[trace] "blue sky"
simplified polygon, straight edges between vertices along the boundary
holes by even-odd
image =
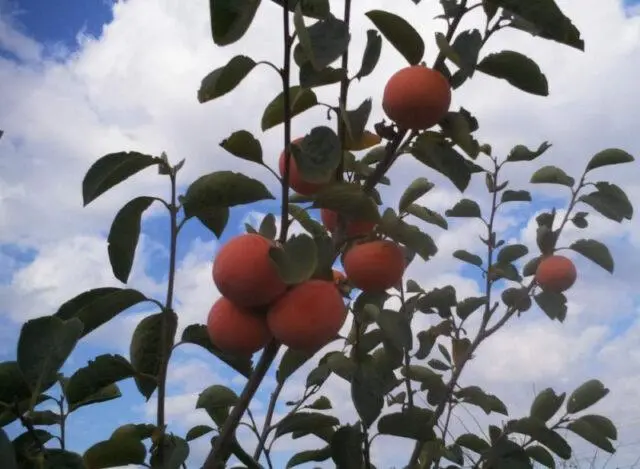
[[[87,269],[99,266],[101,273],[91,280],[91,288],[103,286],[104,272],[108,273],[105,236],[118,207],[117,202],[107,202],[79,210],[80,190],[79,179],[94,159],[104,153],[125,148],[111,148],[112,142],[82,142],[91,139],[94,131],[106,135],[111,131],[116,141],[158,152],[167,149],[171,158],[178,160],[179,140],[188,158],[182,181],[182,189],[196,175],[217,169],[217,165],[234,164],[237,171],[254,171],[247,163],[218,163],[225,155],[216,155],[213,163],[203,156],[221,136],[216,133],[210,138],[202,133],[208,128],[199,122],[214,115],[227,117],[217,104],[180,106],[175,103],[186,96],[194,101],[195,89],[186,89],[180,70],[163,70],[168,76],[166,85],[158,82],[157,71],[141,77],[134,63],[146,54],[143,42],[160,35],[181,34],[176,43],[185,51],[183,55],[161,49],[160,44],[148,52],[161,64],[164,52],[174,58],[165,66],[198,71],[190,85],[197,84],[205,71],[224,62],[223,52],[213,49],[200,23],[191,28],[187,20],[197,16],[186,7],[174,8],[159,0],[148,3],[149,18],[145,17],[143,2],[131,0],[129,5],[121,4],[119,14],[114,21],[113,4],[107,0],[70,0],[63,5],[45,0],[31,0],[23,2],[0,0],[0,18],[12,10],[11,29],[32,44],[44,46],[44,52],[38,60],[25,59],[24,49],[6,46],[0,33],[0,69],[0,79],[13,80],[11,89],[25,102],[34,98],[37,89],[48,108],[36,108],[37,117],[12,111],[19,108],[8,94],[0,97],[0,127],[8,131],[2,141],[9,144],[19,159],[5,160],[0,163],[10,176],[4,179],[0,170],[0,215],[16,224],[13,234],[0,230],[0,292],[10,298],[9,305],[42,310],[42,314],[52,313],[61,302],[80,292],[71,285],[48,285],[41,276],[57,276],[73,279],[72,271],[83,259],[74,258],[74,262],[56,263],[50,259],[66,244],[90,242],[89,246],[97,246],[96,256],[102,256]],[[494,391],[515,398],[534,384],[539,387],[551,383],[570,388],[595,374],[610,377],[621,398],[632,396],[629,381],[640,372],[640,344],[628,331],[639,328],[637,290],[632,277],[638,264],[629,253],[640,254],[640,238],[632,228],[596,224],[594,236],[607,242],[619,264],[620,277],[611,277],[582,261],[586,279],[576,288],[586,296],[592,289],[593,299],[575,300],[576,316],[568,321],[566,333],[542,318],[526,318],[505,338],[502,345],[487,345],[489,358],[479,363],[470,376],[479,379],[487,379]],[[621,139],[629,136],[628,122],[636,122],[637,112],[629,97],[609,86],[603,99],[622,114],[608,126],[600,123],[601,135],[596,135],[584,113],[584,109],[601,109],[600,102],[586,100],[603,94],[603,81],[597,81],[598,69],[593,67],[593,84],[573,75],[574,84],[558,76],[549,81],[567,94],[566,98],[543,104],[499,86],[496,93],[503,93],[504,101],[530,107],[539,119],[528,121],[515,111],[508,122],[502,123],[492,104],[484,101],[477,90],[475,97],[465,96],[482,113],[488,134],[502,151],[525,140],[531,148],[547,139],[560,143],[545,158],[544,164],[559,164],[553,160],[562,159],[575,172],[587,156],[607,146],[620,146],[640,157],[638,144]],[[153,421],[141,408],[144,402],[130,380],[119,384],[124,397],[118,400],[77,411],[70,421],[70,447],[81,452],[98,439],[107,437],[116,426],[129,422]],[[167,219],[158,211],[143,222],[144,246],[138,250],[138,260],[132,283],[138,288],[161,289],[166,276]],[[180,398],[214,383],[208,379],[216,376],[238,391],[242,386],[230,382],[235,375],[211,357],[190,346],[175,355],[175,376],[179,377],[170,388],[170,395]],[[69,164],[69,173],[60,173],[57,184],[49,179],[47,188],[53,200],[61,199],[62,218],[70,225],[66,232],[57,219],[49,218],[40,203],[11,195],[12,183],[22,182],[28,193],[40,189],[39,158],[34,149],[50,149],[49,157],[59,167]],[[182,231],[179,260],[203,278],[215,253],[217,240],[194,220]],[[516,207],[504,215],[503,228],[507,238],[531,241],[530,217],[539,210],[562,200],[564,193],[545,188],[537,197],[538,203],[525,210]],[[428,284],[434,277],[443,282],[459,282],[461,291],[473,291],[477,286],[471,270],[447,259],[434,261],[434,268],[417,268],[411,273]],[[97,354],[120,353],[127,356],[128,350],[114,344],[123,340],[115,326],[106,337],[81,343],[63,370],[69,374]],[[0,347],[0,359],[11,359],[14,355],[17,326],[16,312],[0,306],[0,337],[6,345]],[[265,203],[234,210],[221,243],[242,231],[244,222],[251,213],[279,212],[276,203]],[[615,71],[614,60],[640,65],[640,52],[631,39],[638,29],[632,29],[628,22],[628,35],[620,33],[618,53],[602,66]],[[610,403],[606,409],[626,418],[620,443],[632,448],[640,419],[640,406],[626,412]],[[133,180],[113,198],[123,203],[139,190],[166,191],[166,186],[156,186],[152,174],[148,179]],[[509,383],[501,377],[512,365],[504,356],[520,353],[531,370]],[[443,181],[443,189],[434,196],[433,205],[442,212],[460,197]],[[606,34],[599,36],[590,18],[585,14],[580,18],[593,37],[594,54],[604,54],[611,45],[605,45]],[[78,126],[78,133],[67,140],[53,136],[56,132],[55,120],[62,121],[63,117],[69,120],[68,127]],[[640,197],[640,190],[630,171],[618,170],[606,174],[617,180],[622,174],[632,194]],[[37,227],[27,216],[23,223],[15,217],[23,208],[23,203],[50,225]],[[611,365],[610,358],[621,351],[628,353],[634,365],[623,371]],[[508,344],[526,348],[529,339],[532,347],[545,347],[548,354],[544,359],[510,349]],[[612,31],[621,29],[615,21],[625,21],[610,7],[602,14]],[[416,175],[407,169],[395,171],[393,180],[406,185]],[[440,237],[445,253],[455,242],[463,224],[451,223],[458,230],[449,237]],[[229,132],[248,126],[246,116],[236,115],[225,131]],[[338,409],[341,397],[345,402],[344,388],[338,384],[328,392]],[[277,130],[265,136],[265,147],[277,152],[279,137]],[[186,307],[207,304],[207,298],[194,302],[188,291],[177,299]],[[72,112],[94,113],[99,124],[73,119]],[[241,104],[253,103],[253,95],[234,98],[220,105],[230,110],[236,98]],[[617,72],[623,81],[618,88],[636,79],[631,66],[626,72]],[[189,427],[178,415],[172,429],[182,435]],[[196,293],[206,292],[200,284],[194,286],[188,283],[190,270],[182,273],[185,284]],[[204,323],[207,311],[203,308],[199,311],[186,311],[190,319],[197,318]],[[118,123],[118,116],[138,116],[145,116],[134,124]],[[291,452],[284,451],[274,460],[276,467],[283,467]],[[271,388],[267,386],[259,391],[258,399],[265,407]],[[21,81],[28,79],[34,83],[34,95],[21,89]],[[567,51],[566,60],[575,60],[572,67],[588,67],[589,61],[579,62]],[[31,120],[18,132],[16,119],[26,115]],[[59,75],[67,73],[73,76],[68,82],[53,83]],[[625,0],[624,5],[629,13],[640,1]],[[551,108],[563,116],[545,122]],[[87,43],[78,43],[76,39],[79,32],[92,39]],[[144,87],[136,87],[139,80],[155,92],[146,97]],[[563,125],[579,120],[586,122],[563,131]],[[519,37],[520,44],[536,45],[537,40]],[[70,187],[68,195],[53,187],[61,183]],[[60,298],[49,291],[57,287],[68,294]],[[146,24],[153,18],[159,19],[158,31]],[[562,155],[579,152],[584,154],[573,161]],[[245,90],[257,89],[265,83],[257,80]],[[149,311],[146,307],[129,311],[126,316]],[[21,431],[15,424],[8,428],[13,436]],[[514,173],[513,180],[522,182],[528,177]],[[138,55],[120,47],[128,42]],[[11,104],[3,114],[2,104],[4,97]],[[62,104],[59,117],[49,111]],[[255,46],[259,47],[259,30],[253,37]],[[577,452],[579,456],[590,456],[586,448]],[[102,35],[104,25],[110,25],[109,34]],[[149,144],[150,135],[158,138],[157,143]],[[49,265],[65,271],[45,270]],[[103,88],[92,88],[92,83],[101,83]],[[613,297],[608,304],[603,297],[608,294]],[[118,66],[131,60],[129,68]],[[53,57],[60,67],[46,60]],[[106,92],[110,95],[101,99],[100,95]],[[263,173],[250,173],[261,178]],[[212,285],[211,298],[216,298]],[[156,89],[167,91],[163,96]],[[601,313],[610,304],[609,312]],[[94,81],[82,82],[92,76]],[[139,30],[132,27],[136,20]],[[163,129],[171,129],[162,136]]]

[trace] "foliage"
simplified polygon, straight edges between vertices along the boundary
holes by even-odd
[[[449,111],[436,130],[411,131],[381,122],[370,125],[371,99],[350,110],[347,106],[348,91],[377,67],[382,47],[393,47],[411,66],[422,62],[426,44],[408,20],[381,9],[365,13],[371,24],[359,71],[346,70],[351,38],[363,32],[350,29],[350,0],[345,1],[341,20],[326,0],[238,0],[234,2],[210,0],[212,40],[218,48],[241,41],[260,7],[282,9],[285,56],[282,67],[239,54],[203,78],[196,99],[206,104],[233,91],[258,65],[267,65],[282,78],[283,89],[276,92],[260,118],[262,130],[281,128],[287,163],[282,177],[269,168],[284,189],[277,198],[262,181],[228,170],[201,175],[180,196],[176,178],[185,161],[172,165],[166,155],[154,156],[132,151],[104,155],[89,168],[81,188],[85,206],[139,172],[153,167],[170,182],[170,200],[141,196],[130,201],[115,216],[108,238],[108,254],[115,278],[126,284],[134,261],[142,215],[155,201],[166,207],[171,222],[170,251],[166,300],[155,299],[129,288],[96,288],[70,299],[53,314],[25,322],[18,338],[16,360],[0,363],[0,417],[4,426],[18,419],[26,430],[12,440],[0,428],[0,458],[4,468],[108,468],[131,463],[170,469],[182,467],[189,454],[189,442],[212,433],[212,450],[203,468],[226,468],[232,454],[247,468],[271,467],[270,448],[283,435],[316,435],[322,443],[292,456],[286,467],[331,460],[337,468],[374,468],[371,449],[378,434],[415,440],[414,452],[402,464],[412,468],[529,468],[535,463],[554,468],[556,458],[570,460],[573,449],[559,431],[565,429],[605,451],[613,452],[617,429],[607,417],[588,412],[610,391],[596,378],[569,390],[544,389],[534,398],[528,415],[512,416],[500,398],[477,386],[460,383],[465,366],[481,351],[481,344],[535,303],[551,320],[563,321],[568,311],[565,293],[544,291],[537,287],[534,273],[541,258],[562,249],[575,251],[612,274],[615,263],[606,245],[588,237],[561,247],[561,233],[569,222],[583,230],[594,213],[619,223],[632,219],[633,207],[620,186],[597,178],[597,168],[633,162],[635,158],[619,148],[605,149],[589,159],[577,179],[556,166],[542,165],[532,172],[530,183],[564,185],[569,195],[565,213],[560,218],[555,209],[537,216],[537,249],[505,242],[495,230],[496,213],[506,204],[532,202],[532,194],[503,178],[505,167],[533,163],[552,147],[545,141],[537,149],[516,144],[504,158],[494,154],[489,143],[479,141],[477,119],[465,108]],[[246,452],[234,433],[282,345],[273,340],[256,361],[222,351],[210,341],[204,324],[191,324],[176,338],[179,311],[173,311],[177,245],[181,228],[194,217],[218,238],[224,233],[232,208],[278,198],[282,206],[280,230],[270,213],[259,228],[246,227],[281,242],[285,249],[273,251],[272,259],[284,281],[291,286],[314,276],[323,277],[348,243],[343,224],[331,234],[309,214],[321,207],[338,211],[341,219],[356,214],[377,223],[376,233],[403,245],[409,262],[427,262],[439,253],[430,232],[447,229],[458,218],[477,218],[486,226],[483,254],[460,248],[453,257],[478,269],[485,283],[482,297],[461,298],[452,284],[425,291],[416,280],[406,278],[389,292],[375,295],[348,288],[351,329],[342,348],[321,356],[287,349],[277,366],[277,382],[263,429],[251,424],[260,441],[253,455]],[[585,47],[579,31],[552,0],[441,0],[447,32],[435,34],[439,53],[432,68],[446,76],[455,91],[478,73],[490,75],[528,93],[545,97],[549,91],[546,76],[533,60],[514,50],[483,55],[481,50],[491,36],[508,27],[581,50]],[[174,349],[183,344],[196,344],[248,379],[241,395],[215,382],[201,392],[196,406],[211,416],[211,425],[198,425],[182,436],[166,432],[165,407],[167,367]],[[121,425],[106,441],[95,442],[82,456],[67,450],[65,427],[69,416],[83,407],[120,398],[118,383],[131,378],[147,401],[155,392],[158,399],[157,423]],[[131,307],[145,301],[158,309],[141,321],[133,333],[129,357],[102,354],[66,377],[59,370],[81,339]],[[325,125],[310,129],[299,145],[291,145],[291,120],[319,104],[314,88],[336,84],[337,104],[328,106],[338,123],[335,130]],[[403,153],[425,165],[424,172],[405,188],[397,207],[378,211],[382,202],[375,186],[390,183],[385,174]],[[465,404],[508,418],[500,425],[490,425],[487,433],[450,435],[451,413]],[[328,398],[319,394],[330,374],[350,382],[352,402],[360,420],[352,426],[323,411],[333,408]],[[221,142],[220,147],[246,163],[266,166],[259,137],[239,129]],[[310,361],[317,364],[307,376],[305,392],[282,419],[274,423],[274,409],[284,384],[301,366]],[[434,171],[444,175],[462,196],[444,215],[431,210],[423,202],[435,185],[428,177]],[[336,181],[308,198],[288,194],[292,161],[307,180],[319,182],[335,174]],[[484,205],[463,195],[472,178],[484,177],[487,195]],[[481,7],[487,27],[459,31],[464,15]],[[288,228],[295,219],[309,234],[290,238]],[[429,328],[420,331],[414,318],[425,315],[432,320]],[[38,410],[39,405],[53,401],[59,410]],[[386,301],[392,297],[400,301],[394,310]],[[48,394],[59,383],[60,393]]]

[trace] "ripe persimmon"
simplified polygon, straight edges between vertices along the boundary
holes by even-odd
[[[305,181],[297,167],[296,159],[291,154],[289,170],[289,186],[296,192],[302,195],[313,195],[327,185],[327,183],[320,183]],[[279,171],[281,176],[284,177],[285,171],[285,152],[283,151],[280,156],[279,161]],[[295,144],[301,142],[303,137],[294,140],[290,143]]]
[[[212,343],[224,352],[241,355],[250,355],[261,349],[271,340],[272,336],[267,325],[266,316],[255,312],[250,309],[238,306],[225,297],[220,297],[213,305],[208,315],[207,324],[207,332]]]
[[[442,120],[448,111],[451,103],[451,87],[449,82],[439,71],[419,65],[415,65],[403,68],[390,77],[383,91],[382,107],[386,115],[400,127],[404,129],[419,130],[427,129],[435,125]]]
[[[377,240],[355,245],[346,252],[343,259],[344,270],[351,283],[357,288],[363,291],[378,292],[385,291],[401,281],[405,268],[405,260],[403,251],[399,245],[389,240]]]
[[[366,235],[370,233],[376,225],[376,223],[371,221],[365,220],[351,219],[346,222],[346,234],[349,238]],[[325,227],[331,232],[336,229],[338,221],[338,212],[328,209],[321,209],[320,216],[321,214],[321,220]]]
[[[269,256],[269,250],[273,242],[258,234],[252,233],[246,233],[233,238],[222,247],[214,261],[212,272],[214,282],[221,294],[239,306],[251,307],[269,304],[286,290],[286,285],[281,279]]]
[[[542,289],[545,290],[559,293],[568,290],[575,282],[577,278],[577,271],[573,262],[566,257],[559,255],[552,255],[542,259],[538,265],[535,275],[535,279]]]
[[[335,284],[329,281],[314,279],[302,283],[289,290],[272,305],[267,313],[267,323],[272,335],[291,349],[311,352],[315,352],[330,342],[340,330],[346,319],[346,308],[343,298]]]

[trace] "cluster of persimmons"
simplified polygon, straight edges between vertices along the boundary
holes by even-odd
[[[279,275],[269,255],[270,248],[277,243],[256,233],[241,234],[228,241],[220,250],[213,263],[213,280],[222,296],[213,305],[208,315],[207,330],[212,343],[225,352],[244,355],[256,353],[273,338],[295,350],[315,352],[336,338],[346,319],[347,311],[340,284],[346,282],[351,286],[366,292],[382,292],[400,283],[406,266],[404,252],[398,244],[375,233],[375,222],[346,218],[345,234],[351,241],[342,259],[345,275],[335,269],[333,281],[313,278],[296,285],[286,285]],[[382,107],[386,115],[401,129],[422,130],[432,127],[442,120],[449,110],[451,99],[451,88],[447,79],[439,72],[421,65],[405,67],[392,75],[384,89]],[[571,261],[563,256],[554,255],[543,258],[536,272],[536,279],[541,288],[560,292],[569,289],[576,279],[576,270]],[[331,182],[319,183],[305,180],[298,169],[295,159],[291,156],[289,167],[289,184],[291,189],[302,195],[312,196]],[[338,212],[322,208],[320,214],[322,223],[329,233],[333,233],[338,223]],[[285,154],[283,150],[279,160],[280,175],[285,175]],[[297,138],[292,143],[298,143],[303,138]]]

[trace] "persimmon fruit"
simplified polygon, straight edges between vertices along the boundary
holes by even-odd
[[[212,343],[224,352],[240,355],[250,355],[261,349],[271,340],[272,336],[267,325],[265,314],[259,314],[249,308],[241,307],[235,304],[225,297],[221,297],[215,302],[210,310],[207,320],[207,332]]]
[[[373,230],[377,223],[368,220],[348,219],[346,225],[346,235],[350,238],[367,235]],[[332,210],[323,208],[320,212],[322,224],[332,233],[336,228],[338,223],[338,213]]]
[[[267,313],[267,323],[272,335],[291,349],[310,352],[315,352],[330,342],[338,333],[345,322],[347,313],[343,298],[335,284],[330,281],[312,279],[295,286],[274,302]]]
[[[448,111],[451,103],[451,87],[449,82],[439,71],[420,65],[406,67],[398,71],[389,78],[383,92],[382,107],[386,115],[400,127],[404,129],[419,130],[427,129],[435,125],[443,119]]]
[[[356,245],[347,251],[343,258],[343,264],[346,275],[354,286],[362,291],[373,292],[380,292],[385,291],[401,281],[405,268],[405,260],[404,253],[399,245],[389,240],[377,240]]]
[[[316,193],[326,186],[329,183],[321,183],[311,182],[304,179],[301,173],[298,169],[295,158],[291,154],[289,170],[289,186],[296,192],[302,195],[312,195]],[[284,150],[282,152],[279,159],[279,171],[281,176],[284,177],[285,171],[285,165],[286,159]],[[292,141],[292,145],[303,141],[303,136]]]
[[[559,255],[552,255],[542,259],[538,265],[535,275],[535,279],[542,289],[546,291],[550,291],[559,293],[568,290],[575,282],[577,278],[577,271],[573,262],[567,257]]]
[[[213,263],[212,275],[214,282],[220,293],[238,306],[251,307],[269,304],[286,290],[286,285],[281,279],[269,256],[269,250],[273,242],[258,234],[252,233],[247,233],[238,236],[227,242],[220,250]]]

